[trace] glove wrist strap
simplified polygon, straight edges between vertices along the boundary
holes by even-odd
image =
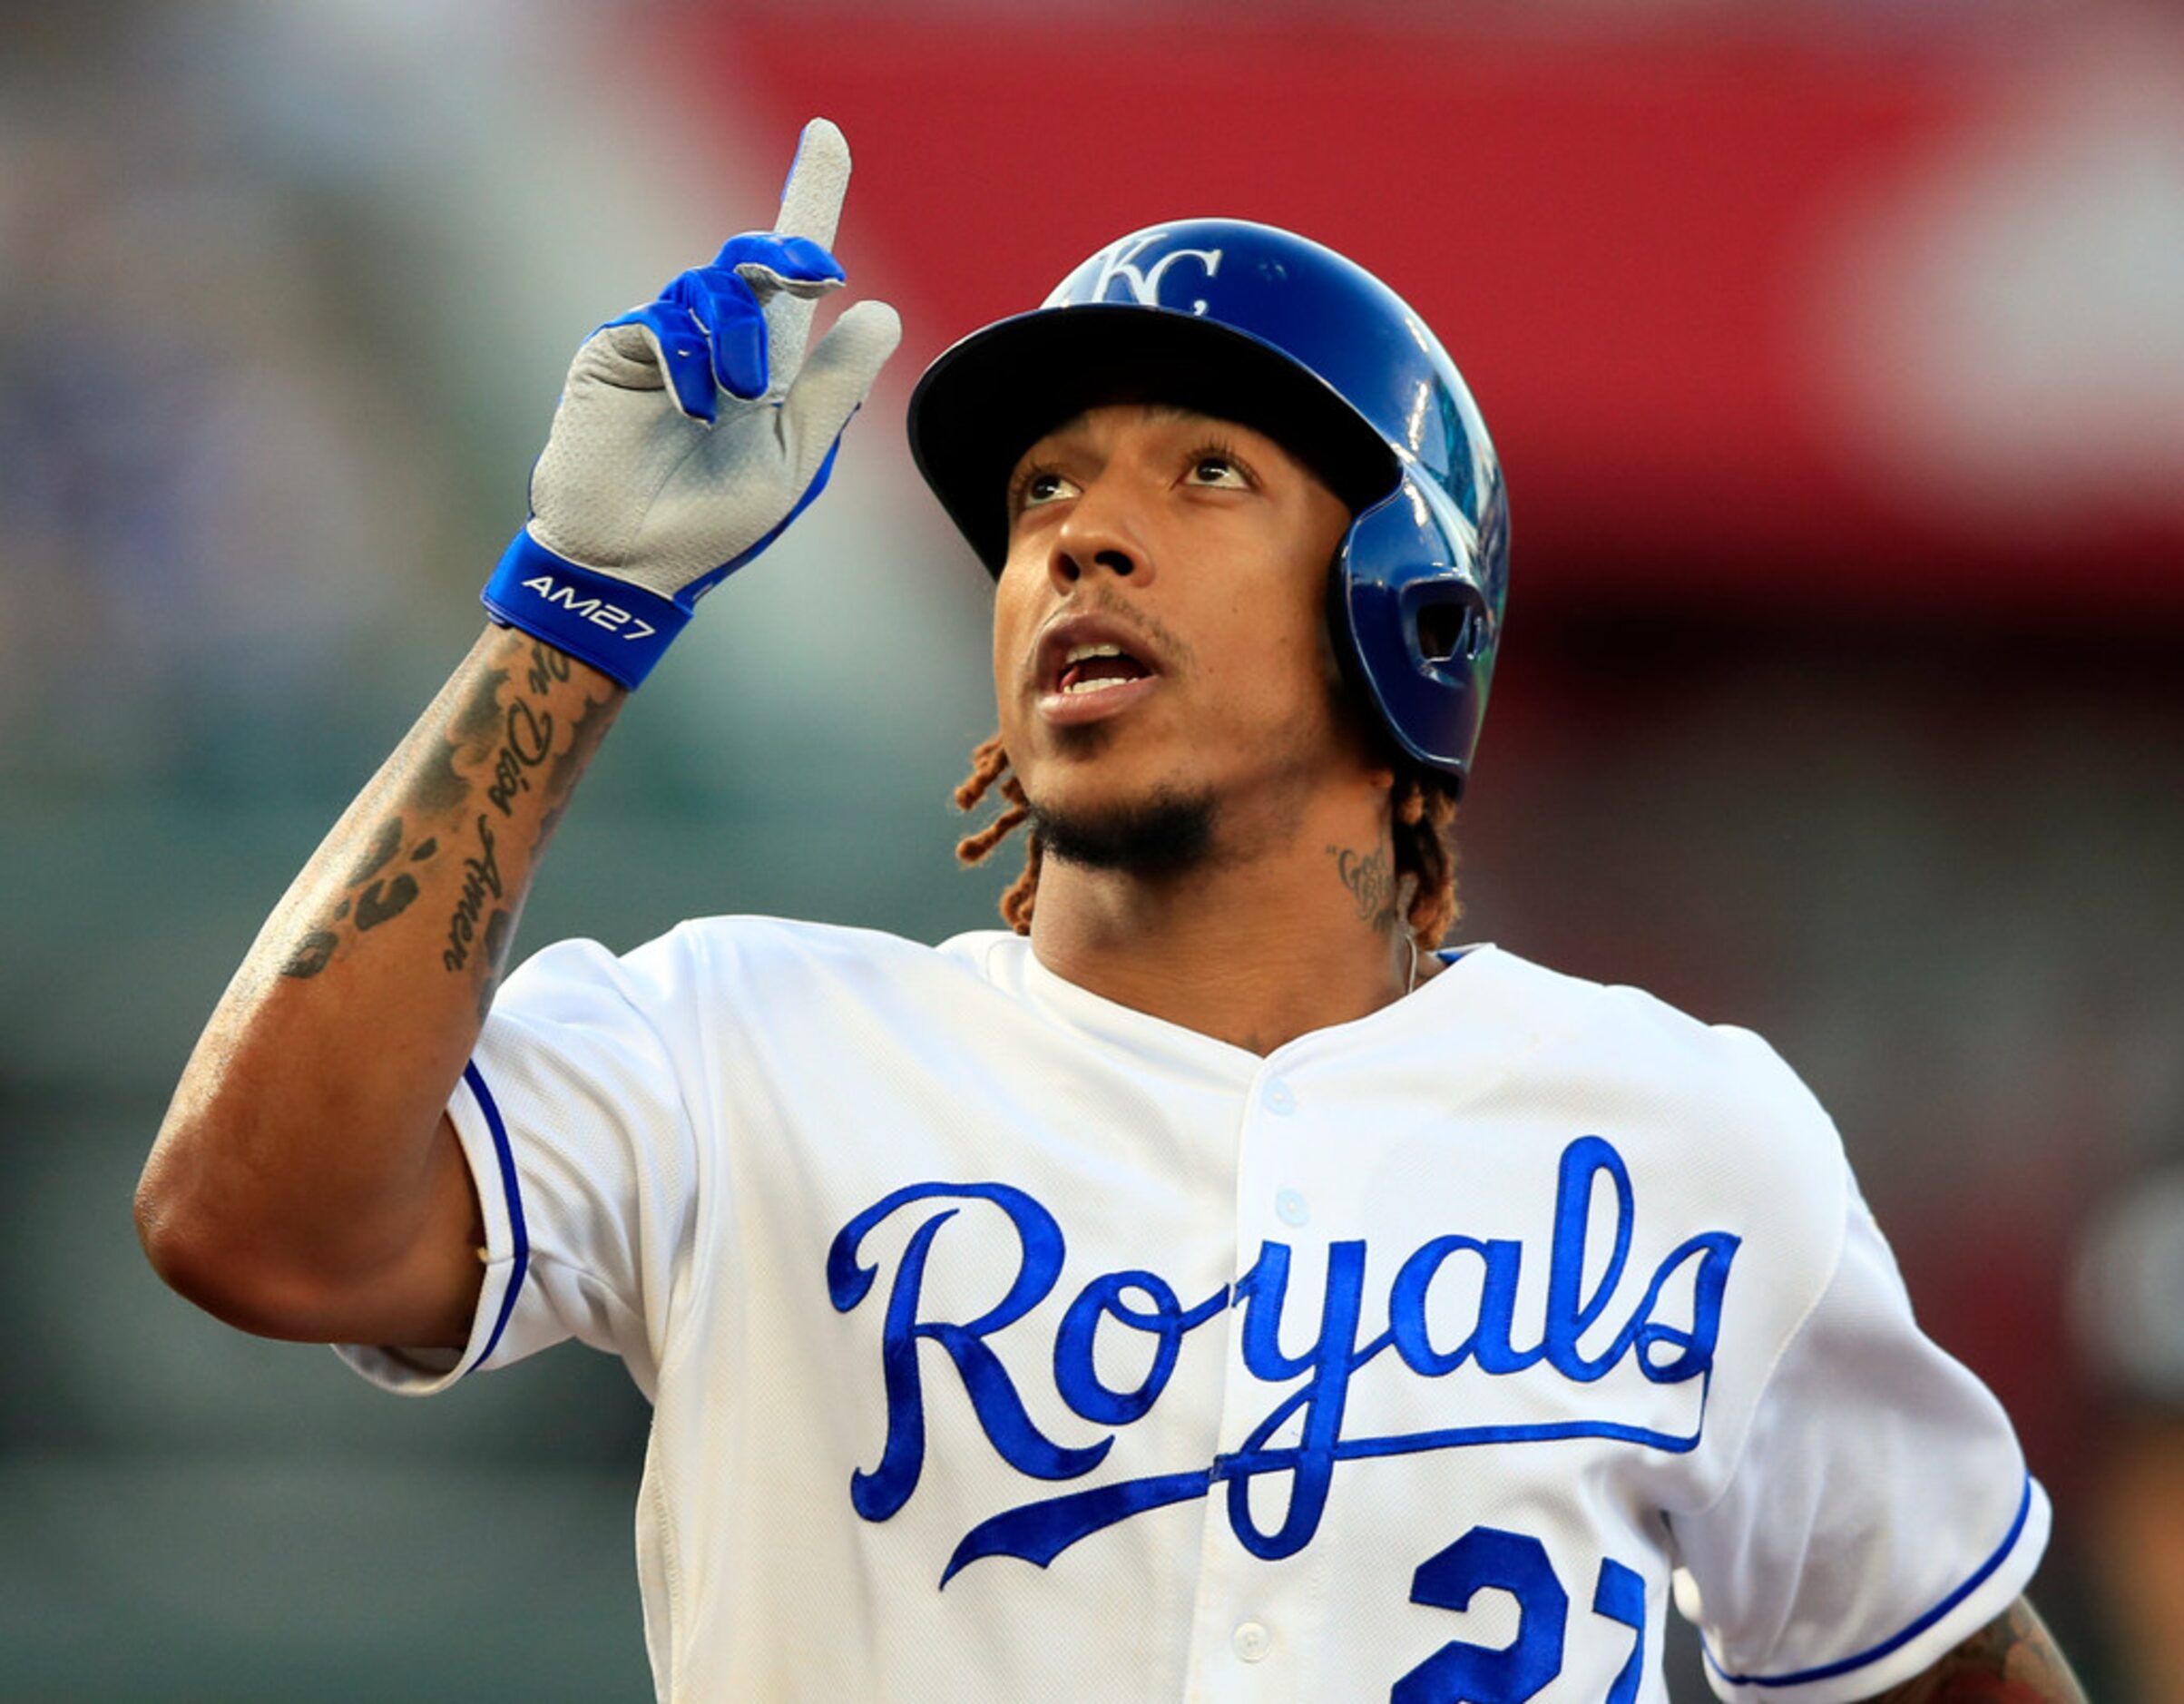
[[[635,584],[568,561],[536,543],[526,528],[516,534],[484,589],[480,599],[495,622],[514,626],[591,665],[629,689],[640,684],[690,617],[690,612]]]

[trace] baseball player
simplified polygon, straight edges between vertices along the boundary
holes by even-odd
[[[858,303],[805,356],[814,303],[844,281],[830,250],[849,162],[837,131],[808,127],[773,230],[745,236],[582,346],[531,485],[532,515],[487,585],[485,636],[275,910],[191,1060],[140,1189],[139,1224],[158,1269],[193,1301],[253,1332],[333,1343],[378,1385],[420,1395],[572,1337],[622,1356],[655,1410],[637,1518],[647,1648],[663,1699],[1654,1701],[1671,1603],[1703,1630],[1715,1690],[1731,1700],[2081,1699],[2022,1591],[2047,1540],[2050,1508],[1993,1397],[1922,1335],[1826,1113],[1762,1041],[1484,946],[1443,948],[1456,907],[1447,828],[1471,764],[1503,614],[1508,531],[1502,477],[1474,402],[1431,331],[1380,281],[1302,237],[1224,219],[1151,227],[1099,250],[1038,309],[976,332],[927,371],[909,410],[918,465],[994,579],[997,730],[957,797],[1002,808],[959,851],[974,860],[1021,829],[1027,856],[997,930],[926,946],[867,931],[739,916],[693,921],[625,956],[566,941],[495,986],[543,844],[612,720],[706,592],[760,552],[824,486],[842,432],[898,338],[889,308]]]

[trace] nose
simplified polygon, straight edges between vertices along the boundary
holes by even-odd
[[[1118,498],[1100,482],[1081,495],[1053,534],[1048,559],[1049,578],[1064,592],[1088,575],[1103,573],[1141,584],[1152,577],[1151,557]]]

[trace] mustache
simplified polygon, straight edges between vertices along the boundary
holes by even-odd
[[[1134,604],[1126,595],[1103,583],[1088,592],[1082,592],[1040,627],[1041,636],[1056,622],[1094,612],[1110,617],[1132,634],[1148,640],[1165,673],[1182,674],[1195,667],[1195,649],[1183,637]],[[1023,662],[1022,677],[1028,685],[1037,685],[1040,641],[1036,636]]]

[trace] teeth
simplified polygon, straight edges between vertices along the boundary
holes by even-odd
[[[1094,658],[1121,657],[1126,654],[1120,646],[1111,643],[1079,644],[1070,648],[1065,656],[1064,665],[1071,665]]]
[[[1081,695],[1132,684],[1133,681],[1129,678],[1085,680],[1075,681],[1061,689],[1064,695]]]

